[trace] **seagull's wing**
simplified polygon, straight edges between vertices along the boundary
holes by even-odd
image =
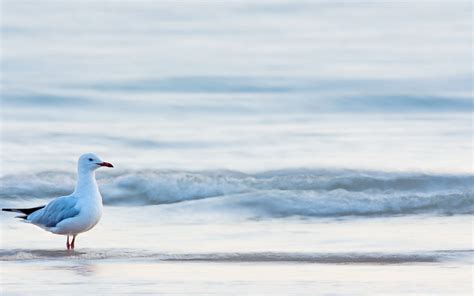
[[[78,200],[75,196],[65,196],[64,197],[60,197],[48,203],[46,207],[40,210],[33,213],[27,217],[27,220],[36,225],[49,228],[54,227],[63,220],[71,218],[77,216],[80,212],[78,208],[76,207]]]

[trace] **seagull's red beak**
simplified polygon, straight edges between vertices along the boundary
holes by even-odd
[[[97,163],[97,165],[102,166],[109,167],[113,168],[113,165],[111,163],[105,162],[100,162],[102,163]]]

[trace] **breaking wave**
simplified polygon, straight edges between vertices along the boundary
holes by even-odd
[[[103,196],[105,205],[130,205],[139,206],[173,204],[174,209],[181,208],[203,211],[207,210],[248,214],[252,217],[273,218],[294,216],[313,217],[367,216],[421,214],[433,214],[450,215],[474,213],[473,193],[474,175],[435,175],[416,173],[395,173],[337,170],[310,170],[300,169],[275,171],[251,174],[229,171],[212,171],[198,172],[176,171],[126,171],[109,174],[100,174],[98,178]],[[70,194],[74,186],[75,174],[60,172],[43,172],[30,175],[13,175],[5,176],[0,179],[0,200],[9,203],[24,199],[49,198]]]

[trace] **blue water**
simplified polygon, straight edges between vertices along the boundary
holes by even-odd
[[[80,154],[91,151],[115,165],[116,171],[98,175],[105,203],[112,205],[151,205],[195,201],[203,207],[242,208],[248,210],[247,217],[328,216],[430,213],[451,214],[472,213],[472,110],[471,28],[469,2],[396,3],[392,1],[335,3],[295,1],[263,2],[242,1],[223,3],[210,1],[173,4],[157,2],[98,2],[78,1],[71,3],[44,2],[35,6],[23,1],[4,1],[2,18],[2,142],[1,199],[8,203],[26,199],[46,199],[70,193],[74,185],[75,161]]]
[[[0,291],[1,295],[78,295],[89,294],[238,295],[471,295],[473,187],[472,158],[472,3],[468,1],[304,1],[300,0],[220,1],[33,1],[3,0],[1,12],[1,122],[0,207],[35,207],[74,190],[77,157],[92,151],[116,168],[96,171],[105,212],[98,226],[78,238],[75,252],[64,251],[64,238],[18,221],[11,213],[1,212]]]

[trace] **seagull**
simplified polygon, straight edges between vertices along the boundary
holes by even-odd
[[[21,213],[22,215],[15,217],[23,219],[25,222],[33,224],[45,230],[55,234],[67,236],[66,246],[68,250],[73,250],[75,246],[75,240],[78,234],[85,232],[93,228],[99,221],[102,215],[103,204],[102,199],[95,177],[95,170],[102,167],[108,167],[112,169],[113,165],[100,159],[98,156],[92,153],[87,153],[79,157],[77,169],[78,173],[77,180],[74,192],[67,196],[59,197],[49,202],[48,204],[32,208],[3,208],[2,211]],[[70,236],[72,236],[72,242],[70,243]]]

